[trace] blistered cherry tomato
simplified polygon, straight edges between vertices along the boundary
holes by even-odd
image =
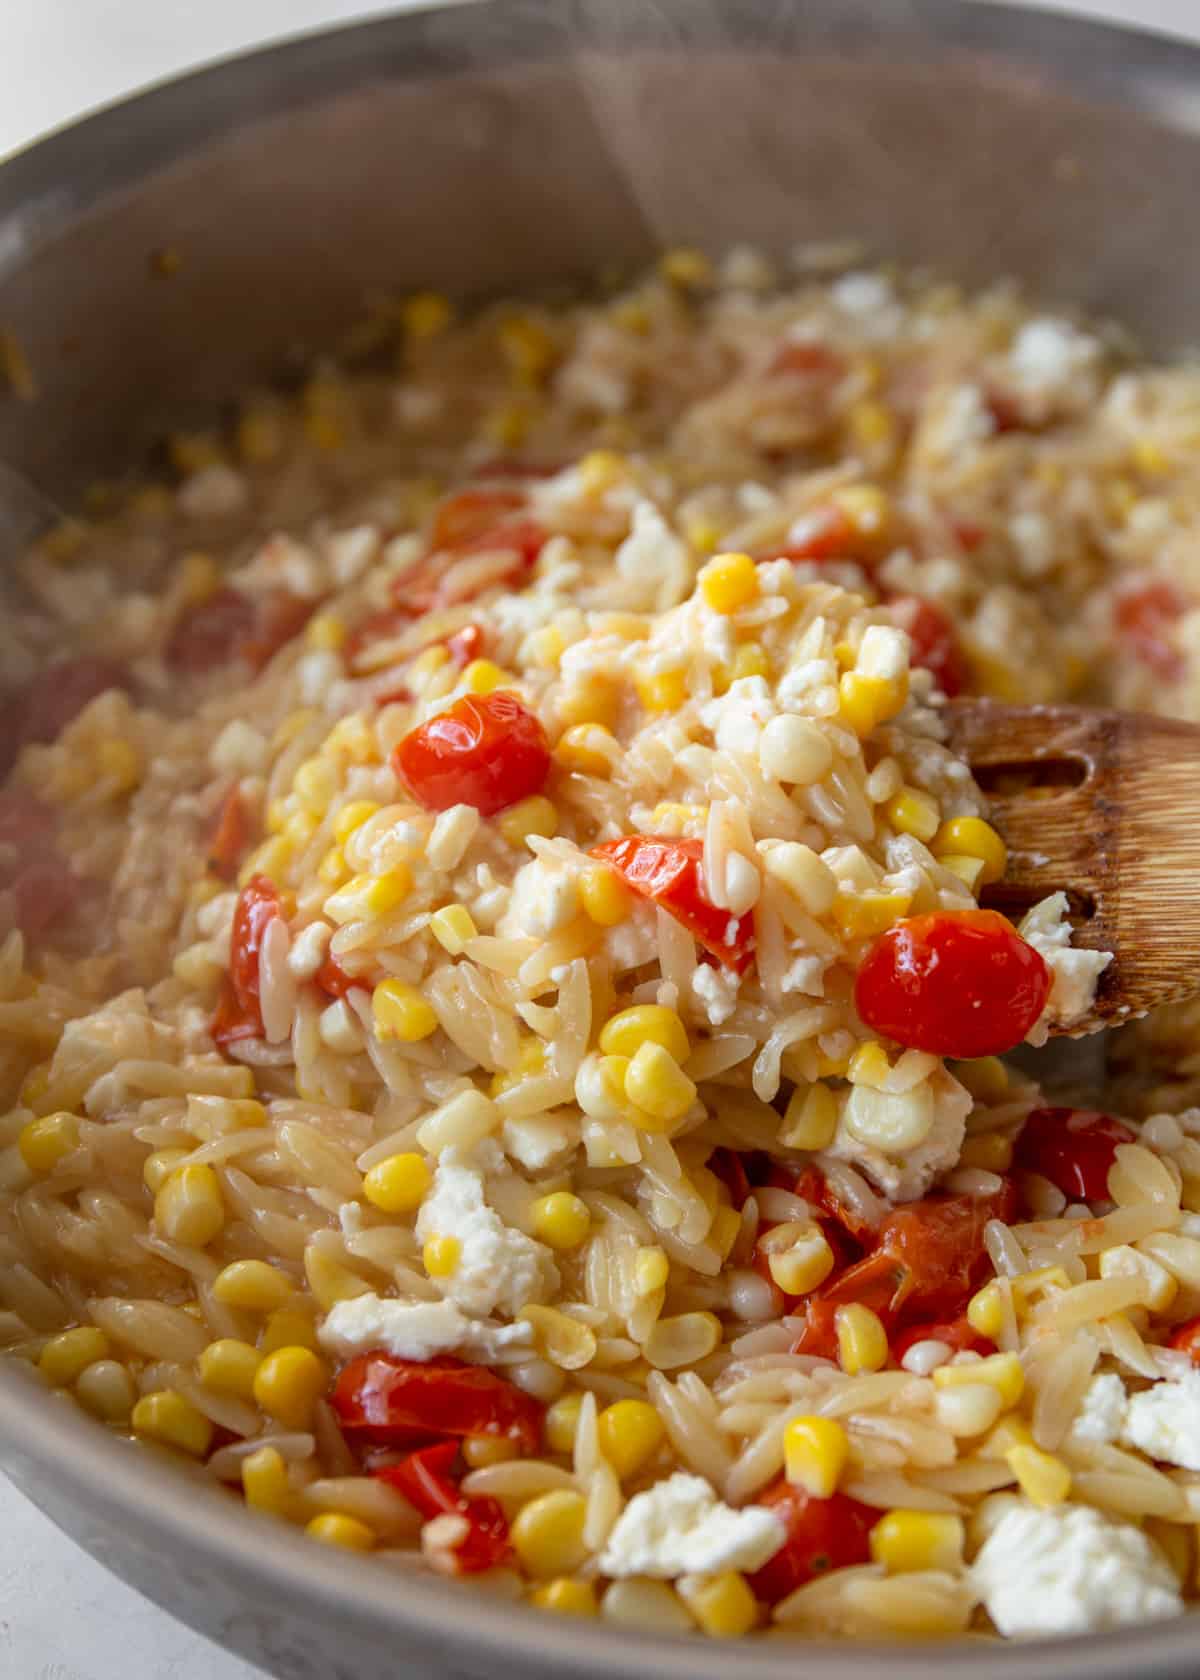
[[[796,341],[781,343],[768,367],[768,373],[816,376],[829,380],[841,379],[846,370],[846,360],[837,352],[817,342]]]
[[[1166,680],[1177,681],[1184,670],[1184,661],[1175,641],[1175,625],[1187,604],[1181,592],[1168,580],[1149,580],[1118,591],[1113,603],[1113,621],[1118,638],[1125,643],[1140,661]]]
[[[24,684],[0,696],[0,775],[7,773],[25,744],[53,742],[88,703],[110,689],[128,690],[132,684],[129,672],[117,662],[96,656],[83,656],[46,667]]]
[[[360,977],[348,974],[333,956],[327,956],[313,978],[320,990],[333,999],[343,998],[353,987],[368,987],[370,982]]]
[[[917,595],[897,595],[889,598],[888,605],[896,624],[907,632],[911,640],[911,665],[930,671],[937,686],[947,697],[952,698],[962,693],[969,682],[969,669],[952,621],[939,606]]]
[[[208,849],[208,868],[221,879],[228,881],[233,879],[251,838],[252,831],[250,815],[238,787],[234,785],[227,791],[218,810]]]
[[[986,910],[938,911],[900,920],[875,940],[859,968],[855,986],[855,1005],[865,1025],[904,1046],[943,1056],[968,1059],[1003,1053],[1022,1041],[1041,1015],[1050,991],[1051,974],[1043,958],[998,912]]]
[[[1014,1157],[1016,1165],[1050,1180],[1069,1200],[1102,1201],[1108,1197],[1107,1180],[1119,1145],[1133,1142],[1135,1135],[1129,1127],[1106,1113],[1067,1107],[1048,1107],[1030,1111],[1018,1140]]]
[[[481,1573],[502,1563],[511,1552],[508,1523],[498,1501],[488,1496],[467,1498],[449,1474],[459,1451],[456,1441],[448,1441],[420,1449],[397,1464],[374,1470],[375,1478],[397,1489],[426,1521],[447,1514],[463,1518],[467,1531],[450,1548],[456,1574]]]
[[[838,1492],[827,1498],[814,1497],[800,1487],[781,1479],[759,1496],[758,1503],[769,1508],[785,1527],[786,1537],[783,1547],[748,1580],[757,1598],[775,1604],[802,1585],[837,1568],[864,1563],[870,1560],[869,1533],[881,1515],[879,1511]]]
[[[315,602],[281,590],[271,591],[256,600],[228,586],[184,613],[174,626],[165,649],[166,663],[174,669],[197,675],[239,658],[256,670],[260,670],[281,647],[299,632],[315,609]]]
[[[1172,1331],[1167,1344],[1171,1349],[1189,1354],[1193,1366],[1200,1366],[1200,1316],[1183,1322]]]
[[[607,860],[633,892],[661,906],[682,923],[703,947],[723,965],[741,974],[752,963],[755,941],[753,917],[750,912],[738,917],[713,905],[704,888],[703,869],[704,846],[700,840],[630,835],[595,846],[591,855]]]
[[[541,723],[514,694],[500,691],[484,695],[467,695],[402,738],[392,754],[392,767],[414,800],[427,809],[441,811],[458,804],[471,805],[488,817],[540,791],[550,770],[550,751]]]
[[[484,636],[480,626],[470,624],[446,639],[445,646],[451,661],[457,669],[462,669],[482,655],[484,646]]]
[[[957,1352],[968,1351],[987,1356],[995,1351],[995,1343],[976,1332],[963,1315],[952,1320],[941,1322],[918,1322],[897,1333],[891,1344],[891,1357],[897,1365],[901,1365],[906,1354],[917,1343],[925,1341],[937,1341]]]
[[[459,492],[443,501],[435,513],[430,536],[430,546],[435,550],[458,550],[496,528],[504,518],[524,508],[526,501],[524,493],[516,489],[480,488]]]
[[[527,1455],[540,1443],[542,1405],[490,1370],[444,1356],[420,1363],[377,1352],[358,1356],[343,1367],[331,1401],[344,1430],[355,1440],[384,1445],[406,1445],[433,1437],[502,1436],[517,1442]]]
[[[264,1029],[261,1010],[259,960],[263,936],[271,921],[281,914],[279,894],[273,883],[265,876],[255,875],[241,891],[234,915],[229,972],[225,978],[211,1030],[214,1040],[222,1046],[246,1038],[261,1037]]]

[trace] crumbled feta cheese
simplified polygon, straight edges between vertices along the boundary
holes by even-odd
[[[970,1573],[996,1628],[1003,1636],[1084,1633],[1173,1616],[1184,1609],[1176,1577],[1166,1561],[1141,1531],[1128,1523],[1112,1521],[1091,1508],[1069,1505],[1041,1510],[1022,1503],[1005,1512],[982,1547]]]
[[[1111,1444],[1119,1438],[1124,1420],[1126,1395],[1122,1379],[1115,1373],[1105,1373],[1093,1377],[1084,1393],[1078,1413],[1071,1426],[1070,1435],[1077,1442],[1090,1446]]]
[[[713,736],[718,751],[756,756],[762,731],[768,721],[776,715],[776,709],[765,678],[755,676],[742,678],[732,683],[726,694],[705,703],[700,710],[701,721]]]
[[[179,491],[178,502],[180,509],[190,517],[220,517],[240,512],[248,498],[248,488],[243,476],[227,465],[218,463],[203,468],[189,476]]]
[[[956,1165],[964,1137],[966,1118],[973,1104],[970,1095],[945,1069],[938,1069],[926,1083],[933,1105],[933,1121],[923,1141],[913,1147],[893,1152],[863,1140],[849,1129],[844,1107],[835,1136],[826,1153],[857,1166],[881,1193],[896,1203],[919,1199],[941,1175]],[[911,1091],[894,1100],[903,1102],[913,1096]]]
[[[578,885],[575,875],[548,859],[536,858],[518,870],[514,878],[507,910],[497,928],[501,934],[545,939],[572,920],[579,910]]]
[[[452,1301],[422,1301],[384,1298],[369,1293],[335,1303],[317,1332],[321,1346],[338,1358],[349,1358],[361,1352],[383,1350],[398,1358],[421,1361],[449,1352],[469,1361],[489,1363],[504,1349],[532,1345],[532,1327],[524,1323],[501,1325],[470,1318]]]
[[[654,504],[643,499],[634,504],[631,534],[622,542],[615,555],[616,570],[629,590],[629,604],[663,611],[681,601],[690,589],[693,572],[690,549],[670,528]]]
[[[1028,321],[1019,331],[1010,350],[1008,361],[1011,373],[1021,385],[1033,390],[1062,386],[1075,375],[1091,369],[1099,358],[1101,346],[1095,338],[1080,332],[1068,322],[1048,317]]]
[[[343,674],[343,662],[339,654],[330,650],[310,650],[304,654],[298,662],[297,669],[301,697],[305,704],[314,706],[324,701],[333,685],[339,681]]]
[[[857,669],[862,675],[887,680],[900,680],[907,674],[909,664],[910,640],[905,631],[889,626],[871,625],[864,632],[857,656]]]
[[[539,1172],[561,1165],[565,1157],[573,1152],[579,1141],[579,1129],[576,1121],[554,1115],[539,1115],[504,1121],[501,1134],[504,1149],[508,1156],[530,1172]]]
[[[1056,556],[1056,543],[1053,528],[1044,514],[1036,511],[1025,511],[1013,515],[1008,522],[1008,532],[1016,553],[1018,566],[1023,576],[1032,579],[1042,578],[1052,567]]]
[[[796,957],[789,965],[781,978],[780,989],[784,994],[795,993],[820,998],[824,996],[824,975],[831,963],[831,959],[809,954]]]
[[[922,427],[922,441],[931,454],[948,459],[990,438],[994,430],[994,420],[981,391],[977,385],[965,383],[950,391]]]
[[[856,272],[845,275],[834,282],[829,292],[837,307],[845,313],[858,317],[870,316],[889,308],[894,303],[894,292],[890,281],[883,275],[864,272]]]
[[[326,552],[332,580],[338,588],[343,588],[356,581],[366,570],[378,553],[381,535],[375,526],[361,525],[331,535],[326,542]]]
[[[633,1498],[615,1524],[597,1564],[602,1574],[617,1578],[636,1576],[670,1578],[685,1574],[713,1574],[732,1569],[752,1571],[761,1567],[779,1550],[785,1539],[783,1527],[767,1508],[752,1505],[736,1511],[718,1500],[707,1480],[679,1471]]]
[[[469,1313],[481,1316],[499,1308],[514,1317],[527,1303],[545,1301],[559,1286],[559,1275],[549,1248],[504,1223],[486,1201],[483,1175],[472,1167],[443,1157],[439,1162],[433,1185],[417,1213],[416,1234],[421,1243],[435,1236],[456,1237],[461,1245],[457,1266],[450,1276],[440,1281],[445,1293]]]
[[[1127,1403],[1120,1438],[1124,1445],[1139,1449],[1152,1459],[1188,1470],[1200,1470],[1200,1371],[1192,1371],[1176,1381],[1160,1381],[1143,1391],[1130,1396]]]
[[[739,976],[731,971],[706,963],[698,964],[693,974],[691,983],[693,992],[710,1025],[719,1027],[734,1013],[738,999]]]
[[[719,664],[731,664],[735,656],[736,642],[733,626],[730,617],[707,608],[701,608],[699,619],[702,645],[709,658]]]
[[[1112,953],[1072,948],[1070,944],[1071,928],[1066,918],[1068,903],[1065,893],[1058,892],[1031,908],[1019,926],[1020,935],[1039,952],[1051,971],[1052,985],[1043,1014],[1028,1036],[1030,1043],[1039,1044],[1044,1042],[1052,1026],[1067,1026],[1081,1019],[1091,1007],[1100,975],[1113,960]]]

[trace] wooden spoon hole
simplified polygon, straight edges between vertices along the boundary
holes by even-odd
[[[1063,891],[1067,898],[1067,915],[1072,924],[1083,924],[1094,919],[1098,912],[1097,899],[1090,893],[1064,884],[1061,888],[1047,887],[1032,889],[1011,883],[999,882],[984,888],[980,896],[980,903],[986,908],[998,910],[1012,921],[1018,921],[1035,905],[1057,890]]]
[[[1085,759],[1061,757],[1052,759],[972,765],[973,775],[983,792],[999,798],[1008,798],[1035,792],[1046,793],[1079,788],[1087,781],[1091,768]]]

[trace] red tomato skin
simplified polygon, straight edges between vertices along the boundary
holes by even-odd
[[[864,1563],[870,1560],[869,1534],[881,1513],[839,1492],[824,1500],[813,1496],[782,1478],[762,1494],[756,1502],[770,1509],[783,1523],[788,1537],[778,1553],[747,1579],[758,1600],[774,1605],[804,1583],[837,1568]]]
[[[794,341],[782,343],[776,351],[768,367],[769,374],[816,375],[836,379],[842,377],[846,370],[846,360],[837,352],[817,342]]]
[[[541,1439],[542,1406],[488,1369],[444,1356],[423,1362],[398,1359],[381,1351],[357,1356],[341,1370],[331,1401],[344,1430],[356,1440],[380,1445],[401,1446],[432,1437],[462,1437],[478,1434],[503,1436],[516,1441],[527,1455],[535,1451]]]
[[[224,980],[216,1014],[210,1030],[215,1042],[221,1045],[263,1035],[263,1023],[259,998],[259,955],[263,936],[269,923],[281,913],[279,894],[273,883],[265,876],[255,875],[243,889],[235,911],[229,972]]]
[[[1135,1141],[1135,1132],[1115,1118],[1099,1111],[1051,1107],[1032,1110],[1026,1120],[1013,1157],[1016,1165],[1050,1180],[1069,1199],[1092,1202],[1108,1198],[1107,1179],[1118,1145]]]
[[[525,493],[516,489],[480,488],[462,491],[446,499],[435,512],[430,537],[430,547],[434,550],[459,550],[494,529],[506,516],[524,508],[526,501]]]
[[[1022,1041],[1040,1016],[1050,990],[1051,974],[1041,955],[996,911],[936,911],[899,921],[875,940],[860,966],[855,984],[855,1004],[863,1023],[903,1046],[962,1060],[1003,1053]]]
[[[252,632],[256,615],[255,604],[249,597],[230,587],[220,589],[206,600],[190,608],[175,623],[165,649],[165,661],[171,668],[191,674],[204,673],[236,656],[241,640]]]
[[[717,961],[741,974],[752,963],[755,939],[752,913],[737,918],[711,904],[703,887],[703,841],[692,839],[678,840],[631,834],[592,848],[592,855],[609,861],[633,893],[659,904],[682,923]],[[727,937],[731,922],[735,924],[732,941]]]
[[[761,555],[759,559],[770,560],[785,559],[796,563],[809,562],[817,565],[839,560],[863,565],[867,564],[860,552],[863,546],[853,525],[845,512],[834,504],[827,504],[813,509],[798,522],[799,534],[783,545]]]
[[[994,1343],[974,1330],[964,1316],[945,1322],[921,1322],[913,1324],[897,1334],[891,1345],[891,1357],[897,1365],[901,1365],[905,1355],[916,1343],[928,1340],[938,1341],[957,1351],[972,1351],[986,1357],[996,1351]]]
[[[445,645],[451,661],[457,669],[462,669],[482,655],[484,646],[484,634],[480,627],[474,624],[469,624],[446,640]]]
[[[1113,620],[1117,637],[1126,644],[1140,661],[1166,680],[1177,681],[1183,674],[1185,662],[1173,639],[1173,627],[1187,606],[1184,595],[1166,579],[1149,581],[1119,591],[1114,601]]]
[[[707,1160],[708,1169],[723,1183],[729,1192],[732,1206],[739,1212],[751,1193],[751,1187],[741,1155],[735,1150],[719,1146]]]
[[[426,1521],[441,1514],[461,1515],[469,1525],[468,1532],[454,1549],[457,1574],[480,1573],[501,1563],[511,1551],[507,1521],[498,1502],[490,1497],[466,1498],[449,1474],[459,1451],[457,1441],[448,1441],[418,1450],[400,1463],[373,1471],[374,1477],[397,1489]]]
[[[413,799],[427,809],[441,811],[460,803],[473,805],[486,817],[541,791],[550,769],[550,752],[544,731],[538,720],[514,694],[501,691],[486,695],[464,695],[449,708],[408,733],[393,750],[392,766]]]
[[[1171,1349],[1187,1353],[1191,1360],[1193,1366],[1200,1366],[1200,1315],[1176,1327],[1171,1334],[1167,1344]]]
[[[110,689],[129,690],[132,685],[129,671],[117,662],[97,656],[85,655],[44,667],[24,685],[0,695],[0,775],[8,773],[25,744],[50,742],[56,739],[88,703]]]
[[[234,785],[226,793],[219,809],[209,846],[207,860],[209,869],[222,880],[231,881],[236,875],[238,866],[250,841],[252,830],[250,816],[238,787]]]
[[[952,621],[937,604],[915,595],[899,595],[888,598],[888,606],[898,627],[904,629],[911,638],[911,665],[930,671],[940,690],[949,698],[954,698],[968,688],[969,668]]]
[[[370,982],[360,977],[348,974],[333,956],[327,956],[314,978],[319,989],[332,999],[341,999],[355,986],[368,987]]]
[[[317,602],[277,589],[263,597],[258,604],[251,632],[240,640],[236,650],[238,657],[246,660],[255,672],[262,670],[280,649],[295,637],[313,615]]]

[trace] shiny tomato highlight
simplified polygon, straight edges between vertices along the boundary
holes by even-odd
[[[761,1494],[757,1502],[771,1510],[785,1527],[786,1539],[780,1551],[747,1579],[757,1598],[768,1603],[777,1603],[797,1588],[834,1569],[870,1561],[869,1535],[881,1512],[838,1492],[827,1498],[817,1498],[783,1478]]]
[[[427,809],[441,811],[458,804],[472,805],[487,817],[541,791],[550,768],[550,750],[540,722],[515,695],[504,691],[483,695],[467,695],[405,736],[392,753],[392,767],[414,800]]]
[[[260,1001],[259,957],[264,934],[271,921],[281,914],[280,899],[275,885],[264,875],[255,875],[241,891],[234,915],[229,973],[225,977],[211,1030],[214,1040],[221,1046],[247,1038],[261,1037],[264,1029]]]
[[[703,885],[703,841],[692,839],[669,839],[640,835],[630,835],[593,847],[591,855],[608,860],[631,891],[659,905],[675,917],[718,962],[742,974],[753,960],[755,939],[752,913],[736,917],[712,904]]]
[[[355,1440],[379,1445],[404,1446],[432,1438],[461,1437],[481,1434],[506,1437],[518,1443],[525,1454],[534,1453],[541,1439],[542,1405],[490,1370],[444,1356],[421,1362],[400,1359],[381,1351],[358,1356],[341,1370],[331,1401],[344,1431]]]
[[[1131,1128],[1106,1113],[1066,1107],[1047,1107],[1030,1111],[1018,1140],[1014,1157],[1015,1164],[1048,1179],[1070,1200],[1101,1201],[1108,1197],[1107,1178],[1118,1146],[1136,1141]]]

